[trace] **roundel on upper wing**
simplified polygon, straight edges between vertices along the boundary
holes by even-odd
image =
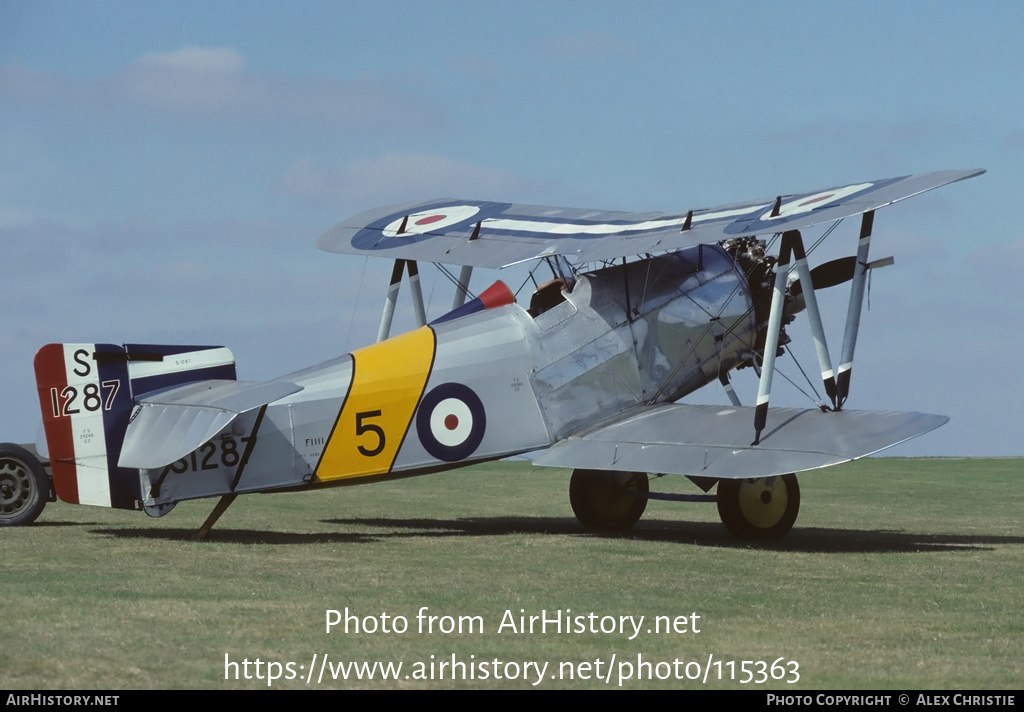
[[[397,218],[384,227],[382,232],[385,237],[406,236],[411,236],[428,232],[441,230],[474,217],[480,210],[480,206],[466,205],[450,205],[426,210]]]
[[[758,218],[763,221],[782,220],[803,214],[863,191],[871,187],[873,183],[862,183],[823,191],[794,200],[782,205],[778,215],[772,217],[770,209]]]
[[[758,209],[761,213],[755,212],[744,214],[723,229],[726,234],[755,234],[785,230],[786,224],[814,211],[827,209],[851,202],[853,197],[870,190],[878,190],[892,181],[881,181],[855,184],[788,199],[781,204],[776,215],[771,214],[776,211],[774,204],[768,204]],[[852,209],[846,214],[857,214],[858,210]]]
[[[482,441],[486,428],[486,416],[482,402],[473,390],[463,384],[445,383],[434,388],[425,396],[420,404],[416,417],[417,432],[421,443],[430,455],[440,460],[451,462],[462,460],[473,454]]]

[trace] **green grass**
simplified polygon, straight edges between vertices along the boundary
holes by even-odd
[[[417,660],[543,661],[550,663],[542,687],[616,687],[594,680],[552,681],[561,662],[616,661],[733,660],[798,661],[800,682],[739,685],[736,681],[629,681],[625,687],[805,689],[824,688],[1018,688],[1024,676],[1024,624],[1021,619],[1024,584],[1024,460],[872,459],[800,477],[803,508],[792,533],[768,547],[738,544],[725,533],[713,505],[652,501],[639,525],[625,536],[592,536],[577,524],[568,505],[568,472],[504,462],[415,479],[309,493],[242,497],[228,510],[205,543],[190,542],[214,501],[184,503],[160,521],[135,513],[51,503],[33,528],[0,530],[0,596],[6,613],[0,641],[0,687],[17,689],[262,688],[266,680],[224,680],[224,658],[288,662],[304,677],[314,653],[332,660],[403,661],[400,681],[327,681],[309,688],[530,687],[524,680],[415,681],[403,678]],[[632,641],[618,634],[497,634],[504,611],[551,614],[569,608],[576,614],[646,616],[643,632]],[[347,608],[360,616],[406,616],[409,633],[325,634],[325,610]],[[417,634],[416,611],[425,606],[434,616],[481,616],[485,633]],[[700,614],[699,633],[647,635],[651,617],[687,615]],[[681,478],[665,478],[651,484],[654,490],[696,491]],[[275,681],[274,688],[306,688],[304,679]]]

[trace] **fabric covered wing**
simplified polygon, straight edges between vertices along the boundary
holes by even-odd
[[[140,399],[126,432],[118,464],[124,468],[154,469],[166,466],[198,448],[226,427],[240,414],[300,391],[302,387],[292,383],[279,381],[259,383],[224,380],[212,380],[193,383],[148,395]]]
[[[752,447],[754,408],[674,404],[648,407],[627,418],[561,442],[533,460],[535,465],[687,475],[732,479],[765,477],[821,468],[864,457],[937,428],[949,420],[944,416],[888,411],[845,411],[824,413],[818,410],[771,408],[760,444]]]
[[[491,202],[442,199],[386,207],[358,215],[328,230],[319,240],[318,246],[326,251],[494,268],[555,254],[572,256],[584,261],[597,261],[718,242],[731,237],[771,233],[803,228],[874,210],[931,189],[981,174],[984,170],[957,170],[921,174],[854,184],[800,194],[772,198],[672,214],[648,214],[562,208]]]

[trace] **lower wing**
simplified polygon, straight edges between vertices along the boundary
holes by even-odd
[[[534,464],[543,466],[675,474],[730,479],[767,477],[826,467],[870,455],[930,431],[948,422],[948,417],[909,412],[873,411],[824,412],[814,409],[770,408],[767,423],[759,444],[752,447],[754,407],[671,405],[647,406],[621,420],[562,440],[534,460]]]

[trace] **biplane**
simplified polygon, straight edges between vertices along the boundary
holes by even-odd
[[[236,496],[243,493],[309,490],[414,476],[529,452],[536,465],[573,469],[568,492],[573,512],[585,527],[601,530],[631,528],[652,497],[714,500],[727,529],[738,538],[779,538],[791,529],[801,497],[795,474],[864,457],[939,427],[947,417],[911,412],[845,410],[868,272],[890,261],[868,259],[876,209],[985,171],[959,170],[905,176],[673,214],[645,214],[443,199],[386,207],[359,215],[328,230],[319,240],[321,250],[394,260],[378,343],[265,383],[235,380],[234,356],[225,347],[71,343],[46,345],[34,361],[55,494],[63,501],[144,511],[159,518],[184,499],[221,498],[200,533],[202,537]],[[769,406],[776,360],[787,343],[786,326],[801,312],[808,319],[826,400],[808,409]],[[801,230],[860,215],[855,254],[810,268]],[[468,285],[474,268],[502,268],[527,263],[550,266],[551,275],[522,306],[501,280],[472,297]],[[418,280],[420,262],[459,266],[459,295],[451,311],[428,323]],[[849,281],[850,293],[838,366],[834,366],[815,292]],[[4,482],[32,506],[4,516],[8,523],[28,523],[43,505],[26,490],[46,485],[32,468]],[[390,338],[398,291],[407,273],[417,328]],[[749,367],[759,379],[756,403],[742,406],[730,382],[730,372]],[[650,480],[665,475],[687,476],[700,492],[691,496],[651,492]],[[729,406],[687,405],[685,397],[708,384],[725,387]]]

